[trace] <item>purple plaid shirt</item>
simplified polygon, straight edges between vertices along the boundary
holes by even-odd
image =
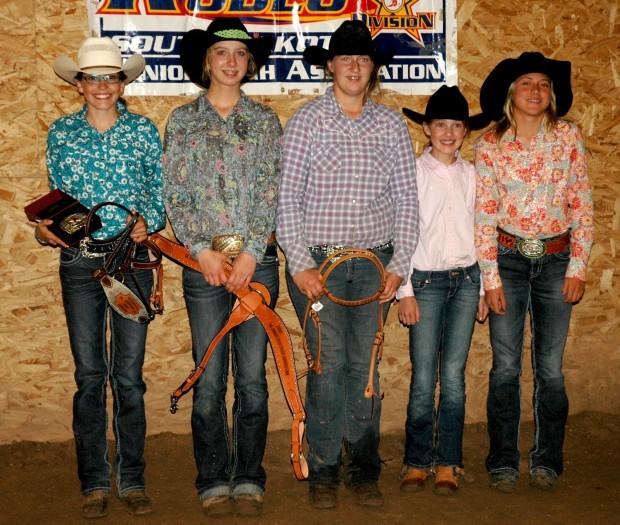
[[[278,207],[277,238],[287,257],[290,272],[294,274],[316,266],[307,248],[314,245],[337,244],[361,248],[370,248],[394,240],[394,255],[386,270],[407,279],[409,262],[417,245],[419,228],[415,160],[410,138],[405,122],[399,114],[386,106],[368,100],[359,118],[352,120],[343,113],[330,87],[323,96],[318,97],[297,110],[286,127],[284,137],[284,148]]]

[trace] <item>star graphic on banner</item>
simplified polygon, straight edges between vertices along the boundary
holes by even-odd
[[[405,31],[416,41],[422,45],[424,45],[422,38],[420,34],[420,29],[433,29],[436,13],[424,13],[424,18],[419,17],[420,13],[415,13],[414,6],[419,0],[370,0],[370,3],[375,4],[376,8],[371,16],[369,10],[370,24],[370,30],[373,37],[383,29],[400,29]],[[429,20],[432,20],[432,25],[427,24]]]

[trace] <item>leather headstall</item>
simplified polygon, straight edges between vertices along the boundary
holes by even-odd
[[[143,324],[150,322],[156,314],[163,314],[163,294],[162,285],[163,273],[161,252],[158,247],[147,239],[141,243],[150,253],[149,261],[140,261],[136,259],[137,243],[131,239],[130,234],[139,217],[138,212],[132,212],[124,206],[113,202],[103,202],[92,208],[87,218],[85,227],[87,237],[85,241],[87,246],[112,245],[113,247],[101,269],[95,270],[92,275],[102,286],[111,307],[122,316],[133,321]],[[117,234],[112,237],[104,239],[89,239],[91,219],[98,210],[105,206],[112,206],[120,208],[127,213],[130,218],[125,227]],[[146,297],[134,273],[138,270],[151,270],[155,272],[150,298]],[[132,279],[138,293],[135,293],[124,283],[127,275]]]
[[[198,365],[172,394],[170,410],[173,414],[177,412],[179,399],[193,387],[205,369],[212,354],[220,341],[236,326],[254,317],[258,319],[267,333],[286,401],[293,416],[291,443],[291,460],[297,480],[305,480],[308,476],[308,465],[303,453],[302,447],[305,430],[306,415],[298,384],[292,342],[287,328],[280,316],[269,307],[271,296],[266,286],[258,282],[253,282],[236,293],[237,298],[229,319],[208,346],[203,357]],[[198,263],[183,246],[159,234],[152,234],[149,239],[160,249],[162,254],[177,263],[196,271],[201,271]],[[233,268],[229,263],[224,263],[224,270],[228,276]]]
[[[318,269],[323,286],[324,295],[333,302],[340,305],[353,307],[368,304],[378,299],[385,288],[385,269],[376,254],[369,250],[354,248],[346,248],[334,252],[325,259]],[[358,300],[344,300],[334,296],[327,286],[327,280],[330,274],[341,264],[349,260],[362,258],[368,260],[374,264],[380,274],[381,284],[377,291],[372,296]],[[318,374],[322,373],[321,359],[322,343],[321,322],[318,308],[313,308],[314,304],[310,299],[307,304],[302,324],[302,339],[305,356],[309,367],[299,373],[297,377],[302,377],[312,371]],[[375,392],[373,379],[376,362],[381,361],[384,337],[383,304],[380,304],[378,315],[378,327],[373,344],[372,353],[369,367],[368,380],[364,396],[369,399],[374,396],[383,397]],[[313,359],[309,350],[306,338],[307,322],[311,318],[317,330],[317,355],[316,360]]]

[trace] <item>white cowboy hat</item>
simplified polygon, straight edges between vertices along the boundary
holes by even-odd
[[[58,57],[53,64],[53,68],[56,74],[64,80],[74,85],[77,84],[76,74],[80,72],[87,74],[102,75],[123,72],[127,78],[123,82],[128,85],[141,74],[145,67],[145,60],[141,54],[134,54],[123,64],[121,53],[117,45],[108,37],[92,37],[86,39],[79,48],[77,65],[67,56]]]

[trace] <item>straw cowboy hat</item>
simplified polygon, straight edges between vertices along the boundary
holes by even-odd
[[[237,41],[246,45],[253,57],[258,71],[266,64],[273,48],[273,39],[268,36],[252,38],[239,18],[233,17],[221,17],[212,21],[206,30],[195,29],[188,32],[184,35],[180,45],[180,62],[185,72],[193,83],[205,88],[209,88],[209,82],[203,78],[204,58],[209,47],[218,42],[225,41]]]
[[[546,58],[540,52],[524,52],[517,58],[504,59],[491,72],[481,87],[480,100],[482,111],[494,121],[500,120],[504,115],[504,107],[509,87],[516,79],[528,73],[542,73],[551,79],[556,99],[558,117],[564,116],[570,108],[573,100],[573,95],[571,87],[571,63],[567,61],[562,61]]]
[[[119,73],[123,72],[127,78],[123,81],[126,85],[132,82],[141,74],[145,67],[145,59],[139,54],[134,54],[124,63],[118,46],[108,37],[92,37],[86,39],[79,48],[77,65],[67,56],[58,57],[53,64],[54,71],[60,78],[76,86],[77,82],[76,77],[77,73],[100,75]]]
[[[381,52],[376,49],[369,30],[367,26],[360,20],[346,20],[334,32],[331,37],[328,49],[318,46],[308,46],[303,53],[303,58],[312,65],[325,67],[328,61],[333,59],[336,55],[367,55],[371,57],[374,64],[379,66],[389,64],[393,57],[393,53]]]
[[[443,85],[429,98],[424,115],[407,108],[402,108],[403,113],[411,120],[419,124],[428,123],[434,119],[448,119],[466,122],[470,130],[477,130],[485,127],[492,121],[489,117],[483,113],[470,117],[468,103],[457,86],[450,86]]]

